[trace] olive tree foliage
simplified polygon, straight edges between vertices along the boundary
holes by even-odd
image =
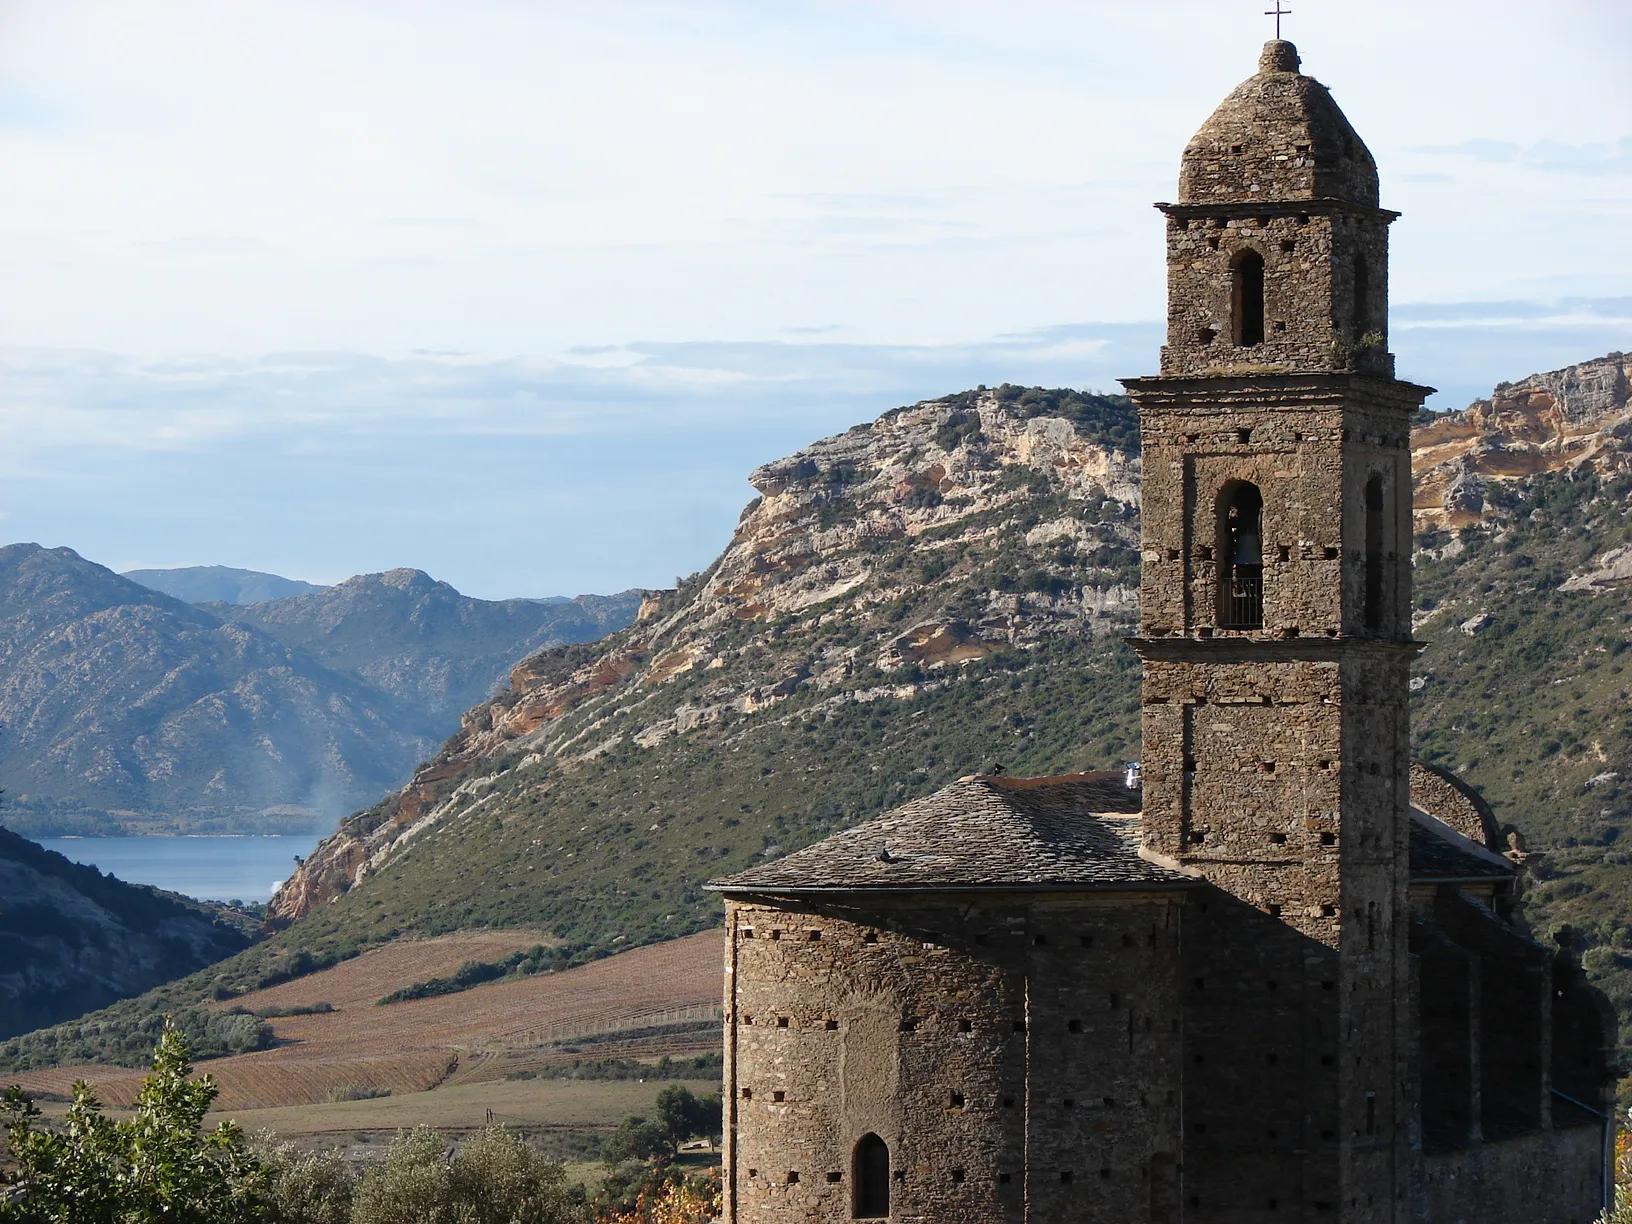
[[[675,1145],[668,1131],[662,1123],[637,1115],[629,1115],[603,1144],[602,1157],[606,1164],[613,1166],[629,1161],[653,1161],[666,1163],[675,1157]]]
[[[206,1133],[203,1121],[218,1091],[209,1076],[193,1079],[186,1040],[176,1028],[166,1026],[129,1119],[110,1120],[85,1082],[76,1082],[63,1127],[55,1130],[42,1127],[40,1111],[18,1088],[7,1089],[3,1102],[8,1160],[15,1166],[12,1191],[0,1205],[2,1224],[253,1224],[270,1219],[266,1174],[235,1125],[224,1122]]]
[[[84,1082],[77,1083],[63,1123],[47,1127],[37,1106],[15,1086],[6,1092],[0,1107],[9,1173],[0,1172],[0,1224],[589,1224],[581,1191],[567,1184],[563,1168],[502,1128],[486,1128],[456,1150],[429,1128],[397,1135],[383,1162],[358,1176],[336,1151],[308,1152],[265,1136],[252,1148],[231,1122],[206,1131],[203,1122],[218,1091],[210,1076],[193,1079],[186,1038],[178,1028],[167,1025],[129,1118],[112,1120]]]
[[[428,1127],[401,1133],[393,1141],[384,1160],[364,1173],[356,1184],[349,1224],[541,1224],[587,1224],[588,1218],[579,1194],[567,1184],[563,1168],[502,1128],[485,1128],[456,1151],[449,1149],[446,1139]]]
[[[354,1187],[353,1170],[338,1149],[307,1151],[287,1142],[279,1143],[269,1133],[256,1136],[256,1152],[266,1169],[272,1206],[269,1218],[270,1224],[350,1224]]]

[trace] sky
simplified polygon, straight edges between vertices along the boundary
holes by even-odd
[[[229,563],[319,582],[411,565],[488,599],[669,585],[717,555],[749,497],[752,468],[900,404],[1003,381],[1114,391],[1116,378],[1154,372],[1163,310],[1162,227],[1151,202],[1173,198],[1182,145],[1254,63],[1272,25],[1260,0],[623,3],[618,0],[0,0],[0,495],[0,540],[64,545],[113,568]],[[1432,406],[1458,408],[1503,381],[1632,346],[1632,4],[1597,1],[1291,0],[1286,30],[1376,155],[1393,226],[1391,342],[1402,376],[1440,388]]]

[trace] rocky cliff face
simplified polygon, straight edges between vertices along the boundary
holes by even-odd
[[[119,882],[0,829],[0,1039],[73,1016],[187,973],[236,952],[250,942],[245,932],[221,921],[205,907],[175,897]]]
[[[1542,474],[1587,469],[1624,472],[1632,462],[1632,404],[1629,400],[1628,354],[1618,353],[1497,387],[1491,397],[1439,418],[1415,433],[1413,443],[1417,486],[1414,507],[1418,528],[1458,527],[1481,522],[1492,512],[1492,494],[1512,483]]]
[[[643,752],[705,731],[737,740],[752,738],[754,725],[775,723],[785,702],[834,706],[902,699],[936,688],[962,664],[1004,652],[1031,652],[1052,639],[1115,638],[1131,626],[1137,597],[1137,430],[1132,410],[1123,400],[1005,387],[914,405],[761,468],[750,477],[760,496],[746,508],[728,547],[710,570],[643,604],[637,624],[594,648],[539,653],[515,666],[504,694],[469,711],[459,732],[400,794],[345,824],[274,897],[273,912],[286,921],[339,895],[409,842],[466,811],[485,790],[484,775],[518,762],[541,772],[563,771],[622,752]]]

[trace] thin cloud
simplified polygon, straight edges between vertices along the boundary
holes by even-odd
[[[432,228],[470,228],[480,224],[476,218],[468,216],[391,216],[381,218],[381,224],[389,226]]]
[[[1590,175],[1632,173],[1632,136],[1624,136],[1615,140],[1574,143],[1548,139],[1525,145],[1513,142],[1489,139],[1473,139],[1454,144],[1416,146],[1407,152],[1433,157],[1452,157],[1490,164],[1519,166],[1531,170]]]
[[[135,243],[138,247],[158,249],[169,253],[212,256],[261,253],[271,249],[271,245],[262,239],[250,236],[232,235],[184,235],[167,238],[142,240]]]
[[[91,350],[0,350],[0,373],[9,392],[0,406],[0,451],[19,463],[71,448],[107,451],[189,451],[206,458],[213,448],[251,438],[283,445],[375,437],[511,438],[622,437],[660,421],[666,427],[767,417],[824,428],[842,405],[858,421],[892,406],[977,385],[1010,382],[1114,390],[1117,378],[1155,369],[1161,324],[1084,321],[978,337],[874,342],[838,338],[836,323],[774,340],[650,341],[575,347],[554,358],[486,358],[450,350],[418,350],[400,357],[333,350],[284,351],[239,359],[202,356],[141,360]],[[1444,384],[1453,397],[1495,381],[1632,347],[1632,297],[1406,303],[1394,310],[1392,335],[1403,373]]]

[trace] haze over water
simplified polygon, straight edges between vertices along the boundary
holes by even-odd
[[[215,900],[268,901],[274,890],[293,870],[295,856],[308,854],[317,840],[312,836],[280,835],[276,836],[236,836],[41,838],[38,843],[79,863],[90,865],[130,883],[147,884],[200,899]]]

